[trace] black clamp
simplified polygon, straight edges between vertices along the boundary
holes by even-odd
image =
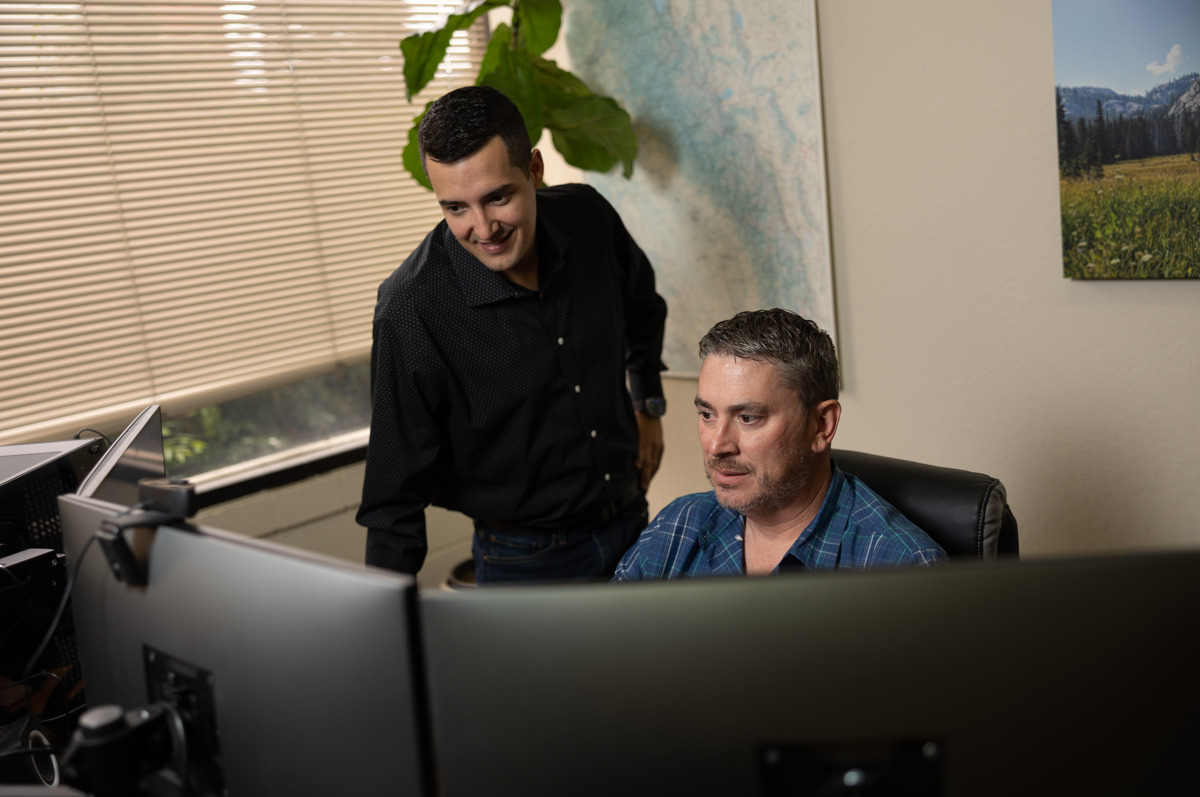
[[[115,578],[132,586],[145,586],[148,580],[147,561],[149,537],[145,535],[137,536],[137,530],[156,528],[161,525],[180,524],[195,513],[195,487],[184,480],[165,479],[143,479],[139,481],[139,505],[116,517],[102,522],[101,527],[96,533]],[[135,529],[135,536],[132,544],[125,531]]]

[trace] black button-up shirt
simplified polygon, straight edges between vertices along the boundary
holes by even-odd
[[[379,288],[372,355],[372,421],[359,523],[369,528],[366,563],[415,574],[426,555],[424,508],[432,502],[478,519],[536,529],[586,528],[624,502],[637,475],[638,431],[630,399],[662,395],[660,371],[666,304],[656,293],[652,266],[626,230],[615,210],[589,186],[565,185],[537,191],[537,235],[540,291],[526,290],[490,270],[463,248],[443,221]]]

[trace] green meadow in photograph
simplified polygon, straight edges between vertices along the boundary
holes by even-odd
[[[1200,3],[1180,3],[1173,0],[1053,0],[1058,153],[1064,277],[1078,279],[1200,278],[1200,70]]]
[[[1062,177],[1061,188],[1064,275],[1071,278],[1200,278],[1200,163],[1185,154],[1136,160],[1104,166],[1095,177]]]

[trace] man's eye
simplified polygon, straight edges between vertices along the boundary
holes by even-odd
[[[711,420],[713,415],[712,412],[708,411],[701,410],[699,413],[700,417],[705,420]]]
[[[509,198],[509,194],[495,195],[491,200],[493,204],[503,204]]]
[[[757,420],[757,416],[743,414],[738,416],[739,420],[743,423],[747,424],[751,423],[756,420]]]
[[[450,213],[456,215],[460,214],[464,209],[464,207],[459,205],[449,205],[444,208]]]

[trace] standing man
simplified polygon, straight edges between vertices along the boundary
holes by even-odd
[[[610,205],[592,188],[578,184],[541,189],[544,167],[516,107],[500,91],[470,86],[446,94],[429,108],[418,132],[421,159],[445,218],[379,289],[372,355],[372,425],[359,523],[368,528],[366,563],[416,574],[427,552],[424,509],[430,502],[465,513],[476,521],[473,548],[478,582],[607,578],[648,521],[645,493],[662,457],[661,349],[667,305],[656,293],[653,269]]]
[[[934,564],[946,560],[944,549],[853,475],[842,473],[829,453],[840,419],[837,358],[831,337],[811,322],[788,310],[774,309],[740,313],[714,326],[698,344],[702,362],[695,402],[705,469],[715,490],[681,497],[662,510],[620,563],[614,581],[623,581],[705,576],[769,575],[778,572]]]

